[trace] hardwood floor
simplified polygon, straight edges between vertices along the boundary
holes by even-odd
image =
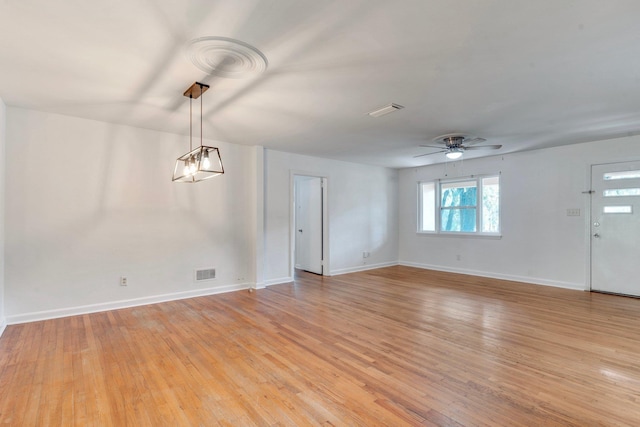
[[[227,425],[314,425],[541,426],[640,425],[640,300],[401,267],[388,268],[327,278],[308,274],[299,275],[295,283],[274,286],[253,293],[239,292],[8,327],[0,341],[0,423],[19,426],[92,425],[102,426]]]

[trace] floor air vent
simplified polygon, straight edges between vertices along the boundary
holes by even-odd
[[[210,268],[206,269],[199,269],[195,270],[195,277],[196,281],[203,281],[215,279],[216,275],[216,271],[215,268]]]

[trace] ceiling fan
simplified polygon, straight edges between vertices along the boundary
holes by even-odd
[[[478,143],[485,142],[486,138],[472,137],[468,135],[460,134],[447,134],[434,138],[433,142],[441,145],[420,145],[421,147],[436,148],[441,150],[414,156],[415,158],[440,153],[445,153],[446,157],[451,160],[459,159],[465,151],[470,150],[492,149],[495,150],[500,149],[503,145],[494,145],[474,146]]]

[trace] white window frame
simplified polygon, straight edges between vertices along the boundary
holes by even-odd
[[[417,187],[418,196],[417,213],[417,234],[452,236],[470,236],[501,237],[502,213],[502,192],[501,190],[498,204],[499,228],[497,232],[482,232],[483,216],[483,208],[482,204],[483,196],[483,189],[482,180],[488,178],[497,178],[499,187],[502,186],[500,173],[494,173],[496,174],[474,175],[449,179],[438,179],[426,181],[419,181]],[[441,231],[442,205],[441,190],[443,184],[449,184],[459,182],[471,181],[473,179],[476,183],[476,231],[474,232]],[[434,214],[435,223],[434,230],[423,230],[423,184],[434,184],[435,199]]]

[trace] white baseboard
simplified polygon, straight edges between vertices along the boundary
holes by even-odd
[[[267,287],[273,285],[288,283],[292,282],[295,280],[291,277],[282,277],[284,278],[270,279],[265,281],[264,283],[265,287]]]
[[[330,275],[332,276],[345,274],[363,271],[393,266],[400,264],[396,261],[392,261],[394,262],[389,262],[374,264],[365,265],[354,267],[343,268],[343,269],[332,270]]]
[[[5,323],[10,325],[58,318],[126,308],[134,307],[177,300],[217,294],[249,289],[252,285],[246,283],[242,284],[238,284],[180,292],[152,296],[111,302],[94,304],[60,309],[50,310],[7,316]]]
[[[139,306],[171,301],[249,289],[249,288],[262,289],[271,285],[289,283],[293,281],[292,276],[267,280],[259,284],[252,284],[248,283],[231,285],[151,296],[133,299],[43,311],[8,316],[4,319],[0,319],[0,337],[8,325],[45,320]],[[366,265],[335,270],[331,271],[332,276],[381,268],[398,265],[462,274],[506,280],[583,291],[588,290],[585,284],[559,281],[538,278],[464,269],[458,269],[434,265],[402,261]]]
[[[484,277],[505,280],[527,283],[539,285],[555,287],[574,290],[579,290],[583,291],[588,290],[585,284],[581,283],[564,282],[540,278],[513,275],[475,270],[461,269],[418,263],[404,261],[400,261],[399,265],[439,271]]]
[[[261,289],[265,289],[266,287],[265,282],[260,282],[258,283],[253,283],[249,286],[253,289],[257,290]]]

